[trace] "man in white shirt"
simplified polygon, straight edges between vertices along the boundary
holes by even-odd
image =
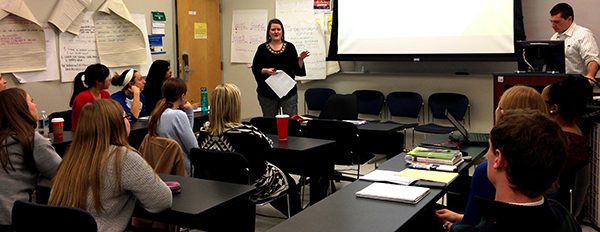
[[[550,20],[552,27],[556,33],[551,38],[551,40],[565,40],[565,63],[566,73],[572,73],[581,74],[588,78],[591,83],[595,82],[595,77],[600,67],[599,49],[593,34],[589,29],[578,25],[574,23],[574,14],[573,9],[568,3],[557,3],[550,11]]]

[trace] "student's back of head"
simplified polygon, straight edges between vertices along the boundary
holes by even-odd
[[[162,86],[161,91],[164,98],[157,103],[156,107],[151,114],[151,116],[148,127],[150,136],[157,136],[156,130],[162,114],[167,108],[172,108],[176,104],[183,104],[182,100],[187,92],[187,87],[186,82],[178,78],[168,78]]]
[[[521,193],[531,198],[533,198],[545,195],[550,188],[556,181],[563,167],[566,157],[566,138],[558,125],[544,113],[532,110],[517,109],[505,111],[503,115],[491,131],[490,136],[491,145],[490,149],[495,152],[500,151],[507,164],[506,174],[513,190]],[[493,160],[488,160],[488,166],[495,164]],[[490,173],[490,180],[492,180],[492,176]]]
[[[241,124],[241,91],[235,84],[225,83],[217,86],[213,92],[210,101],[211,110],[209,120],[210,123],[207,129],[211,135],[216,136],[221,135],[227,128],[231,128]]]
[[[543,92],[550,109],[555,113],[559,114],[565,121],[573,121],[579,118],[585,113],[586,105],[592,93],[592,90],[586,78],[568,78],[562,81],[557,82],[546,87]]]
[[[75,76],[73,84],[73,93],[70,100],[69,105],[71,107],[73,106],[73,102],[78,94],[81,92],[96,86],[100,83],[104,83],[107,78],[109,77],[110,73],[109,69],[103,64],[98,63],[90,65],[86,68],[84,72],[80,72]]]

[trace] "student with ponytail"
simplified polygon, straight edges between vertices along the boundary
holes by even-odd
[[[140,117],[147,116],[145,100],[145,96],[141,92],[144,88],[146,82],[139,71],[132,69],[127,69],[121,73],[121,75],[116,74],[112,79],[111,83],[112,85],[122,87],[122,90],[115,93],[111,95],[114,100],[121,104],[130,121],[136,121]]]
[[[187,172],[191,174],[191,165],[189,157],[190,150],[193,148],[198,148],[198,143],[192,129],[194,118],[192,105],[186,101],[186,96],[187,88],[186,84],[183,80],[176,78],[171,78],[166,80],[162,87],[161,91],[164,98],[159,101],[151,115],[148,127],[150,136],[158,136],[172,139],[177,141],[185,155],[185,164]]]
[[[110,99],[110,93],[106,90],[110,84],[110,70],[104,65],[97,63],[88,66],[84,72],[78,73],[74,79],[74,87],[72,96],[69,104],[72,108],[72,131],[76,131],[77,124],[81,110],[85,104],[101,99]]]

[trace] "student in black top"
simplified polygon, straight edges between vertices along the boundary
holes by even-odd
[[[149,116],[154,109],[159,100],[163,98],[161,91],[161,88],[164,82],[165,81],[172,76],[172,70],[168,61],[162,60],[155,60],[152,64],[148,72],[147,76],[145,80],[146,82],[145,87],[142,91],[142,93],[145,97],[145,101],[146,111]]]
[[[294,79],[296,75],[302,76],[306,75],[304,64],[304,59],[309,56],[309,51],[303,51],[298,55],[297,51],[294,45],[284,39],[284,28],[282,22],[278,19],[271,19],[268,24],[267,29],[266,42],[258,46],[256,53],[253,60],[252,70],[257,84],[257,89],[258,99],[262,109],[263,116],[275,116],[281,106],[283,113],[291,115],[297,114],[297,89],[295,85],[287,95],[280,99],[273,90],[269,87],[265,81],[270,75],[274,74],[277,70],[281,70]]]

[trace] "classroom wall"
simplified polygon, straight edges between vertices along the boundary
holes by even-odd
[[[53,81],[19,84],[12,74],[2,74],[7,81],[9,87],[18,87],[27,91],[34,99],[37,105],[38,111],[45,110],[49,113],[57,111],[61,111],[69,109],[68,103],[72,93],[72,82],[64,83],[57,81]],[[154,0],[150,1],[144,0],[122,0],[129,9],[131,13],[146,14],[147,31],[150,32],[151,20],[151,11],[163,11],[166,15],[168,25],[166,29],[166,36],[163,38],[164,48],[167,52],[166,54],[152,55],[153,60],[160,59],[170,60],[174,70],[176,65],[175,26],[175,18],[174,1],[170,0]],[[40,22],[47,22],[55,4],[60,0],[23,0],[29,6],[31,11]],[[92,4],[88,10],[96,10],[105,0],[92,0]],[[111,87],[110,92],[118,91],[116,87]]]
[[[471,102],[471,127],[473,131],[489,131],[493,123],[493,91],[492,72],[510,72],[516,70],[516,64],[512,62],[434,62],[422,63],[400,62],[341,62],[343,72],[329,76],[326,80],[303,83],[298,83],[299,105],[299,114],[304,110],[303,92],[308,88],[315,87],[329,87],[340,93],[350,93],[357,89],[378,89],[386,94],[393,91],[413,91],[421,93],[425,98],[434,92],[458,92],[467,95]],[[236,84],[240,87],[243,95],[242,106],[243,117],[250,117],[262,114],[255,93],[256,84],[248,64],[230,64],[230,57],[231,19],[233,10],[240,9],[269,9],[269,19],[275,16],[275,0],[256,0],[250,1],[222,0],[223,66],[224,81]],[[559,1],[537,0],[524,0],[523,4],[525,28],[528,40],[540,40],[549,39],[553,32],[548,21],[550,8]],[[600,37],[600,17],[595,10],[600,6],[600,0],[574,0],[569,2],[575,9],[575,22],[591,29]],[[467,72],[471,75],[455,75],[456,72]],[[366,73],[357,74],[351,73],[365,69]]]

